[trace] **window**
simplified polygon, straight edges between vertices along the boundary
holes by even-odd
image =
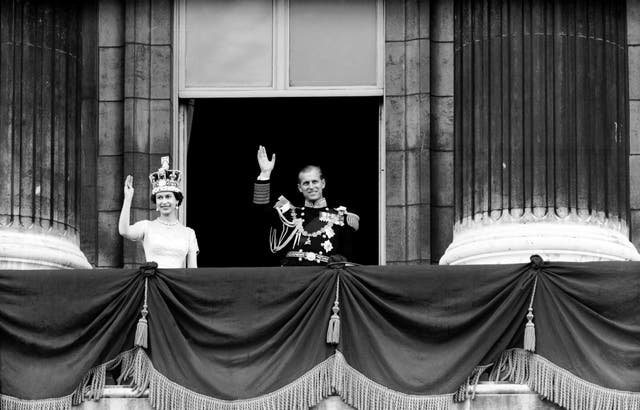
[[[232,0],[217,1],[196,0],[180,0],[177,7],[178,25],[178,98],[255,96],[344,95],[362,96],[383,94],[383,11],[382,0]]]
[[[240,2],[232,0],[210,2],[201,1],[188,1],[184,2],[185,22],[185,71],[184,88],[241,86],[260,87],[272,87],[273,38],[272,34],[274,25],[273,12],[270,2],[262,0],[244,1]]]
[[[291,0],[289,10],[289,86],[377,86],[376,69],[376,12],[375,3],[367,0],[348,0],[328,2],[327,1]]]

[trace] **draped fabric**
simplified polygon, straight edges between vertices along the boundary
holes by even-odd
[[[528,384],[534,390],[566,408],[640,408],[640,296],[640,263],[614,263],[552,263],[519,265],[348,267],[326,269],[319,267],[243,268],[128,270],[0,271],[0,389],[2,409],[40,409],[67,408],[88,396],[99,397],[107,367],[120,367],[120,374],[140,389],[149,388],[151,404],[160,409],[185,408],[244,409],[276,408],[304,409],[333,393],[360,409],[447,408],[454,399],[465,400],[465,387],[485,372],[490,378]],[[148,348],[134,347],[136,328],[145,295],[146,280],[148,312]],[[535,353],[523,350],[526,316],[532,298],[536,341]],[[339,329],[337,344],[326,343],[329,321]],[[339,306],[338,318],[331,319],[333,305]]]

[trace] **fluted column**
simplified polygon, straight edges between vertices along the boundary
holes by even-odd
[[[78,4],[71,2],[47,2],[0,1],[0,199],[0,269],[73,268],[86,268],[90,266],[78,246],[78,157],[80,137],[78,77],[79,43]]]
[[[628,220],[629,208],[627,59],[626,50],[626,10],[624,1],[472,1],[455,2],[455,219],[454,238],[441,263],[491,263],[526,262],[531,253],[541,253],[544,259],[581,261],[640,259],[639,255],[628,239]]]

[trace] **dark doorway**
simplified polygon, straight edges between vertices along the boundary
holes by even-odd
[[[268,255],[268,231],[255,222],[252,204],[253,183],[259,172],[256,157],[257,146],[264,145],[270,155],[276,152],[277,158],[272,178],[272,201],[282,194],[295,204],[300,205],[301,196],[296,187],[298,170],[309,163],[322,167],[327,184],[325,195],[330,207],[344,205],[350,211],[360,215],[360,229],[356,235],[354,262],[365,264],[378,264],[378,156],[379,98],[247,98],[197,100],[194,109],[188,153],[188,225],[195,229],[201,251],[198,259],[199,267],[237,266],[263,266],[278,265],[278,261]]]

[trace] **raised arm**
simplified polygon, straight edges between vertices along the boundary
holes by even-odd
[[[264,146],[260,145],[257,154],[257,158],[258,164],[260,168],[260,173],[257,179],[260,180],[265,181],[270,179],[270,176],[275,164],[276,154],[272,154],[271,159],[269,159],[266,150]]]
[[[130,212],[131,204],[134,192],[133,183],[133,178],[130,174],[126,178],[124,186],[124,199],[118,226],[120,235],[128,239],[134,240],[130,233]]]

